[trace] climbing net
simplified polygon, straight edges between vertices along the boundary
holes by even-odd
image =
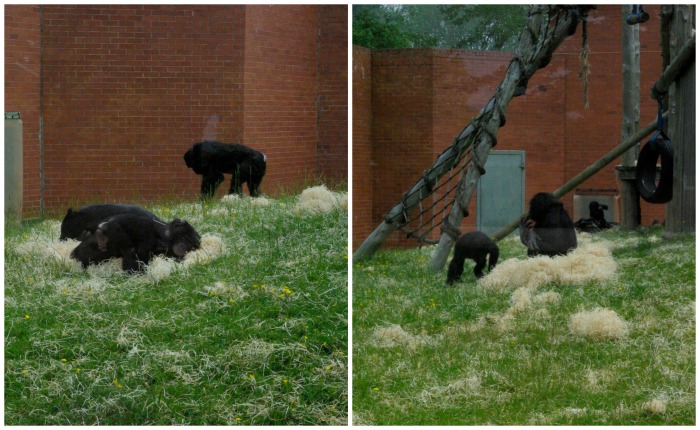
[[[420,243],[434,244],[439,242],[432,233],[438,228],[454,240],[460,235],[459,226],[450,224],[448,217],[456,203],[464,216],[468,216],[467,205],[469,200],[459,196],[470,186],[476,183],[476,179],[485,173],[483,161],[488,157],[488,150],[496,145],[496,130],[505,124],[504,110],[510,99],[524,94],[529,78],[540,68],[546,67],[556,46],[567,36],[573,34],[580,19],[583,23],[583,37],[580,78],[583,82],[587,101],[587,41],[586,22],[589,6],[575,7],[547,7],[534,7],[528,17],[536,15],[547,16],[538,25],[536,20],[528,26],[521,36],[522,51],[518,49],[509,66],[506,77],[484,109],[479,113],[437,160],[402,198],[400,203],[385,216],[385,223],[394,225],[406,234],[407,238],[414,238]],[[504,84],[510,81],[509,90],[504,90]],[[477,175],[470,175],[470,166]],[[469,178],[469,185],[463,182]]]
[[[406,216],[406,222],[398,228],[405,233],[407,238],[414,238],[420,243],[434,244],[438,243],[438,239],[432,238],[431,234],[439,225],[448,225],[444,221],[455,202],[456,191],[460,185],[467,163],[463,162],[469,155],[470,151],[462,151],[447,174],[436,180],[431,186],[432,190],[425,196],[421,196],[416,207],[417,211],[412,216]],[[424,193],[422,188],[412,192]],[[410,192],[404,197],[410,197]]]

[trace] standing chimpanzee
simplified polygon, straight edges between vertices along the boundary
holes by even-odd
[[[499,253],[499,249],[495,242],[482,232],[475,231],[466,233],[458,238],[455,243],[454,250],[454,256],[448,268],[447,283],[450,284],[459,281],[464,269],[465,259],[469,258],[476,262],[474,272],[477,278],[484,277],[483,270],[486,265],[486,257],[489,256],[488,266],[489,272],[497,264]]]
[[[228,144],[211,141],[197,143],[185,153],[184,158],[187,167],[192,168],[195,173],[203,176],[201,186],[201,198],[210,198],[224,179],[223,173],[232,174],[231,186],[228,193],[242,195],[242,184],[247,182],[249,191],[251,197],[256,197],[260,195],[260,185],[266,171],[266,155],[241,144]]]
[[[577,246],[577,240],[573,222],[564,208],[562,203],[551,193],[538,193],[531,199],[529,212],[520,222],[520,237],[522,242],[528,249],[528,256],[545,255],[549,256],[564,255]]]
[[[109,217],[120,214],[129,214],[141,216],[153,219],[162,223],[154,214],[141,207],[133,205],[113,204],[95,204],[86,206],[78,210],[74,210],[69,208],[61,224],[61,231],[59,240],[74,239],[81,241],[94,233],[99,223]]]
[[[126,271],[140,271],[156,255],[164,255],[180,259],[184,257],[188,252],[200,247],[200,236],[188,222],[176,219],[166,224],[150,218],[129,214],[122,214],[111,217],[100,223],[95,232],[80,243],[71,253],[71,257],[81,262],[85,268],[90,264],[97,264],[113,257],[122,258],[122,269]]]

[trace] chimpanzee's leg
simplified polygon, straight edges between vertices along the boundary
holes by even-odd
[[[245,181],[244,174],[242,174],[242,169],[240,164],[234,170],[232,174],[231,185],[230,184],[229,194],[237,194],[242,196],[243,192],[242,189],[242,185]]]
[[[215,192],[218,187],[224,180],[224,175],[217,171],[211,171],[204,174],[203,177],[201,187],[201,194],[202,198],[209,198],[213,196]]]

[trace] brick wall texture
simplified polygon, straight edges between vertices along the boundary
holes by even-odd
[[[357,248],[402,196],[490,99],[504,75],[513,53],[454,50],[421,49],[369,51],[353,48],[353,249]],[[506,112],[507,124],[499,130],[496,150],[517,150],[526,151],[525,200],[542,191],[553,191],[620,143],[622,99],[621,35],[622,15],[621,6],[600,6],[589,15],[588,32],[590,73],[589,78],[589,108],[585,109],[583,85],[578,79],[581,27],[559,47],[548,66],[538,71],[530,81],[526,95],[513,99]],[[641,51],[641,126],[654,120],[657,106],[649,96],[649,90],[661,72],[658,6],[644,6],[653,18],[640,27]],[[621,162],[618,158],[577,188],[619,189],[614,167]],[[665,205],[652,205],[642,202],[642,224],[664,219]],[[416,242],[398,231],[385,242],[385,246],[415,246]],[[462,225],[462,231],[476,229],[476,193],[470,203],[470,214]],[[570,192],[561,198],[572,218],[574,192]],[[355,94],[360,83],[361,94]],[[371,100],[366,100],[371,88]]]
[[[185,166],[182,155],[195,142],[205,139],[248,145],[268,155],[268,172],[261,189],[268,195],[297,191],[318,178],[347,182],[347,6],[291,5],[262,6],[210,5],[195,6],[181,5],[54,5],[48,6],[6,6],[6,64],[14,64],[6,69],[6,110],[21,110],[25,121],[25,216],[35,215],[39,204],[38,169],[34,167],[38,145],[38,104],[43,112],[44,174],[44,203],[49,212],[85,203],[109,201],[140,202],[166,198],[196,199],[201,178]],[[228,182],[220,187],[219,195],[228,190]]]

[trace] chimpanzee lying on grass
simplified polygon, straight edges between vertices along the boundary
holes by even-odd
[[[478,279],[484,276],[483,270],[486,265],[486,257],[489,256],[488,266],[490,272],[497,263],[499,255],[499,249],[495,242],[485,234],[478,231],[463,234],[457,239],[454,246],[454,256],[448,268],[447,284],[452,284],[460,280],[464,267],[465,259],[469,258],[476,262],[474,269],[474,273]]]
[[[251,197],[256,197],[260,195],[260,185],[266,171],[266,155],[241,144],[228,144],[211,141],[206,141],[194,144],[185,154],[184,159],[187,167],[192,168],[196,174],[202,175],[201,192],[202,199],[212,197],[218,187],[224,180],[224,173],[232,174],[232,178],[229,193],[242,195],[242,184],[247,182],[249,191]]]
[[[97,204],[84,207],[78,210],[69,208],[62,222],[61,227],[60,240],[71,239],[75,239],[81,241],[94,234],[99,223],[112,216],[122,214],[129,214],[141,216],[155,220],[162,223],[154,214],[141,207],[133,205],[111,204]]]
[[[188,222],[176,219],[166,224],[156,219],[130,214],[122,214],[110,217],[99,224],[94,234],[86,238],[71,252],[71,257],[82,263],[83,267],[93,264],[97,264],[113,257],[122,258],[122,269],[126,271],[141,271],[154,255],[164,255],[180,259],[184,257],[188,252],[200,247],[200,236]]]

